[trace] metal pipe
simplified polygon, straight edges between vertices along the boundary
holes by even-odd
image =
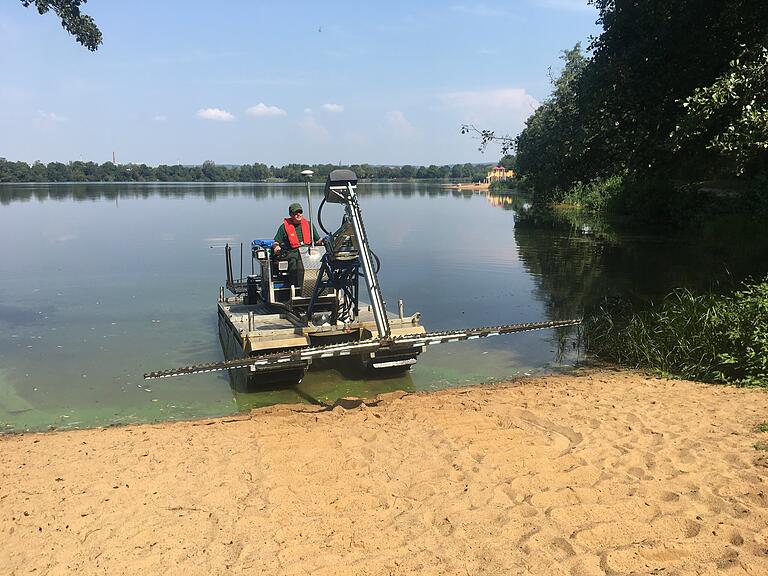
[[[402,320],[404,317],[404,303],[402,299],[399,299],[398,302],[399,318]]]
[[[315,246],[314,239],[314,231],[312,225],[312,214],[311,191],[310,180],[314,173],[312,170],[307,169],[301,172],[301,175],[305,178],[307,193],[308,213],[309,217],[307,218],[309,225],[310,241],[309,254],[312,254],[312,250]],[[306,242],[306,239],[303,240]]]
[[[254,312],[249,310],[248,315],[248,330],[249,332],[253,331],[254,316]]]
[[[227,286],[231,286],[233,282],[232,274],[231,255],[231,248],[227,242],[225,249],[225,253],[227,277]]]
[[[347,181],[347,206],[355,232],[354,242],[358,251],[358,257],[362,265],[370,299],[377,330],[380,338],[389,339],[392,335],[383,299],[380,290],[376,273],[371,260],[370,249],[355,191],[351,183]]]

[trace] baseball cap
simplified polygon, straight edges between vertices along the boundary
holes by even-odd
[[[303,212],[302,206],[299,203],[295,202],[297,203],[292,203],[289,207],[289,215],[292,215],[297,212]]]

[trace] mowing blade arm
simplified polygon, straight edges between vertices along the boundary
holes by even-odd
[[[315,359],[373,353],[380,350],[399,350],[465,340],[469,340],[512,333],[572,326],[582,323],[579,319],[512,324],[488,327],[483,327],[410,335],[396,336],[389,339],[375,338],[356,342],[303,348],[297,350],[252,356],[245,358],[214,363],[200,364],[168,370],[157,371],[144,374],[144,379],[154,379],[200,373],[246,368],[254,370],[260,367],[276,366],[292,362],[310,361]]]

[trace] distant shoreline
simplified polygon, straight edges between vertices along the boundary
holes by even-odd
[[[312,181],[323,182],[329,173],[340,166],[328,164],[290,164],[278,167],[260,163],[236,165],[219,165],[209,160],[200,165],[167,165],[149,166],[145,164],[122,164],[75,161],[66,163],[58,162],[28,164],[22,161],[14,162],[0,157],[0,183],[69,183],[92,182],[200,182],[243,183],[266,182],[305,182],[302,171],[309,169],[315,172]],[[482,181],[493,163],[464,163],[438,166],[353,164],[347,167],[354,171],[360,181]]]

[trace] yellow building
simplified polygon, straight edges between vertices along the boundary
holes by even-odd
[[[504,181],[510,179],[514,177],[514,171],[510,169],[506,169],[501,166],[494,166],[487,174],[485,180],[488,184],[497,181]]]

